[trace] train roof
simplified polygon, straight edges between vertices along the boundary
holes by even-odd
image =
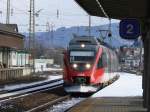
[[[97,50],[99,46],[100,47],[101,45],[101,47],[109,49],[114,50],[111,46],[106,43],[102,41],[98,38],[96,38],[92,36],[75,36],[69,43],[69,48],[67,49],[72,50],[82,50],[80,49],[85,50]],[[81,48],[82,43],[83,44],[86,45],[84,48]]]
[[[95,37],[89,36],[77,36],[79,37],[75,37],[70,41],[69,45],[75,45],[85,43],[83,44],[90,45],[99,45],[99,41],[98,43],[97,39],[93,38]]]

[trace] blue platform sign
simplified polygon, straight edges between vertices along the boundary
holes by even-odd
[[[139,21],[136,19],[123,19],[122,21],[121,19],[119,31],[121,37],[125,39],[135,39],[139,37],[141,33],[141,30]]]

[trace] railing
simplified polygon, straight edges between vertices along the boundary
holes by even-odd
[[[4,69],[0,69],[0,80],[10,80],[15,79],[21,77],[25,75],[27,75],[31,73],[31,70],[30,69],[22,68],[15,68],[17,69],[10,68],[6,68]]]

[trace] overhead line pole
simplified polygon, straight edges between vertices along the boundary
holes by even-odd
[[[35,58],[35,0],[30,0],[30,8],[29,13],[30,11],[29,24],[29,52],[32,54],[33,60],[31,64],[32,64],[34,72],[33,70],[34,73],[35,71],[35,66],[34,68],[35,64],[35,61],[34,63],[35,60],[34,61]]]
[[[55,26],[52,22],[50,26],[51,30],[51,45],[53,49],[54,47],[54,28]]]
[[[89,36],[91,36],[91,16],[89,14]]]
[[[48,35],[49,39],[48,37],[49,41],[49,46],[51,47],[52,46],[51,43],[51,37],[50,39],[51,32],[50,23],[48,21],[46,24],[46,30],[48,33]]]
[[[6,20],[6,24],[9,24],[10,22],[10,0],[7,0],[7,9]]]

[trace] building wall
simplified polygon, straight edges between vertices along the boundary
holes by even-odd
[[[16,51],[12,51],[11,54],[11,66],[17,66],[17,52]]]
[[[8,49],[3,49],[2,60],[3,63],[5,68],[9,67],[10,62],[10,58],[9,55],[10,57]]]
[[[0,60],[1,64],[3,64],[5,68],[14,67],[26,67],[24,66],[29,65],[29,53],[22,51],[20,53],[20,51],[5,49],[4,51],[4,49],[0,51]]]
[[[11,51],[11,66],[21,66],[19,67],[24,66],[25,66],[29,64],[29,54],[24,52],[21,52]]]
[[[0,33],[0,46],[13,48],[18,49],[23,49],[24,44],[23,43],[23,38],[12,35],[5,35]]]

